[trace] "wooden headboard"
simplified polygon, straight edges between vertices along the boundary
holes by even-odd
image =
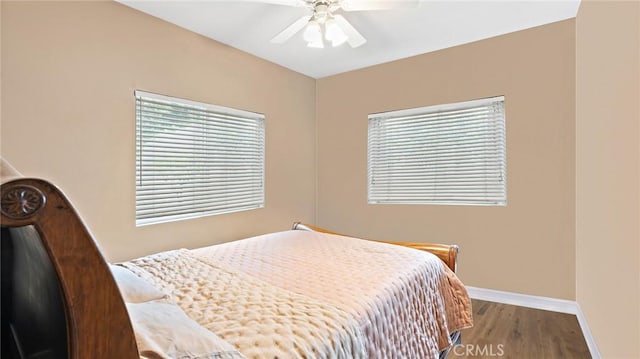
[[[1,252],[2,309],[1,314],[2,358],[134,359],[139,357],[132,328],[125,305],[110,271],[93,238],[65,196],[52,184],[40,179],[16,178],[0,185],[1,225],[2,229]]]

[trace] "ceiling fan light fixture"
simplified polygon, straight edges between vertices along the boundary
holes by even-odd
[[[309,43],[313,43],[322,42],[322,30],[320,25],[316,20],[312,20],[308,22],[308,23],[303,35],[304,40]]]
[[[308,47],[317,48],[324,48],[324,41],[330,42],[334,48],[346,42],[353,48],[364,45],[367,41],[342,15],[336,12],[340,10],[349,11],[376,10],[411,7],[417,6],[421,0],[247,0],[252,1],[307,7],[311,13],[300,18],[271,39],[272,43],[282,44],[299,32],[304,29],[303,37]]]
[[[347,36],[334,19],[328,19],[325,24],[325,38],[332,43],[332,46],[335,47],[339,46],[348,40]]]

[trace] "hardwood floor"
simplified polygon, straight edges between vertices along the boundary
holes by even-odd
[[[462,331],[462,345],[455,348],[450,353],[448,358],[454,359],[469,358],[486,358],[547,359],[591,358],[588,348],[575,315],[527,308],[477,300],[473,300],[474,327]]]

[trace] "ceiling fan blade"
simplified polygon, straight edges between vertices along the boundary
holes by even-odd
[[[312,15],[306,15],[296,21],[292,24],[286,28],[272,39],[271,40],[272,43],[276,43],[280,44],[283,43],[289,39],[303,28],[304,28],[309,21]]]
[[[404,8],[414,8],[419,6],[420,0],[342,0],[341,7],[346,11],[357,11],[378,10],[382,10]]]
[[[251,2],[269,4],[277,5],[290,6],[299,7],[303,7],[308,6],[308,3],[304,0],[236,0],[234,1]]]
[[[358,47],[366,43],[366,39],[342,16],[337,14],[333,16],[337,24],[347,36],[348,38],[347,40],[350,46],[354,48]]]

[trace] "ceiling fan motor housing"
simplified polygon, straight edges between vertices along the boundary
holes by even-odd
[[[323,23],[329,18],[331,14],[330,3],[326,1],[316,1],[314,4],[314,8],[313,19],[319,23]]]

